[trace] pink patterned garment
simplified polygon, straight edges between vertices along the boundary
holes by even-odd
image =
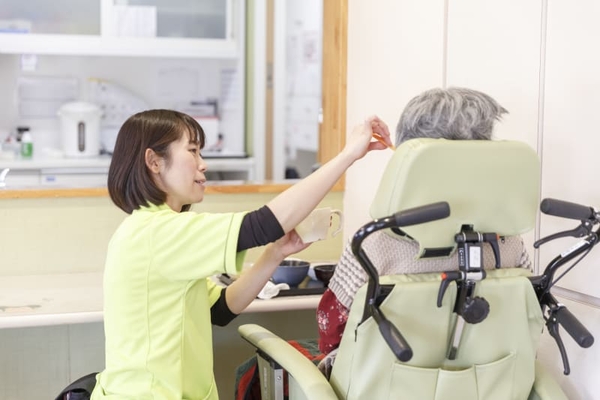
[[[327,288],[321,299],[317,311],[317,320],[319,332],[319,349],[321,353],[326,354],[339,347],[341,339],[348,317],[349,310],[340,303],[333,292]]]

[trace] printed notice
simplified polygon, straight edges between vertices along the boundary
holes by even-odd
[[[155,6],[138,6],[116,5],[114,7],[114,16],[116,27],[117,36],[130,37],[156,37],[157,31],[157,10]]]

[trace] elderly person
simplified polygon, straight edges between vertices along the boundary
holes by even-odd
[[[440,138],[454,140],[491,140],[494,125],[506,111],[501,105],[488,95],[478,91],[464,88],[430,89],[409,101],[402,114],[396,130],[396,146],[410,139],[423,138]],[[350,243],[348,243],[317,309],[317,319],[319,330],[319,350],[327,355],[318,366],[327,375],[334,360],[347,321],[350,308],[357,291],[368,281],[368,277],[352,252]],[[438,272],[457,269],[458,262],[456,252],[452,257],[421,260],[415,260],[419,250],[418,243],[398,233],[396,238],[379,230],[363,241],[363,247],[380,275]],[[530,268],[531,264],[521,237],[506,237],[499,243],[501,258],[506,264]],[[487,243],[484,247],[484,265],[494,266],[495,260],[491,247]]]

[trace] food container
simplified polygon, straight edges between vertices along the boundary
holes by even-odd
[[[298,286],[306,277],[311,263],[301,260],[287,259],[282,261],[280,265],[276,269],[272,277],[273,283],[286,283],[291,287]]]
[[[314,273],[317,279],[322,282],[327,287],[330,280],[334,273],[337,264],[321,264],[313,267]]]

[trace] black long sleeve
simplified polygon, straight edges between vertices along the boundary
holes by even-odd
[[[225,326],[235,318],[236,318],[238,314],[233,313],[229,308],[226,302],[225,294],[227,289],[228,288],[224,288],[221,292],[219,299],[213,305],[210,310],[211,316],[211,321],[212,325]]]
[[[237,252],[270,243],[282,237],[285,233],[278,221],[272,212],[266,205],[259,209],[245,215],[242,221],[238,241]],[[211,324],[219,326],[225,326],[234,319],[237,315],[232,312],[227,304],[225,294],[227,289],[226,288],[221,291],[219,299],[213,305],[210,310],[211,316]]]
[[[237,252],[254,247],[265,245],[274,241],[282,237],[285,233],[279,222],[273,213],[266,205],[259,209],[251,212],[245,215],[242,221],[238,241]]]

